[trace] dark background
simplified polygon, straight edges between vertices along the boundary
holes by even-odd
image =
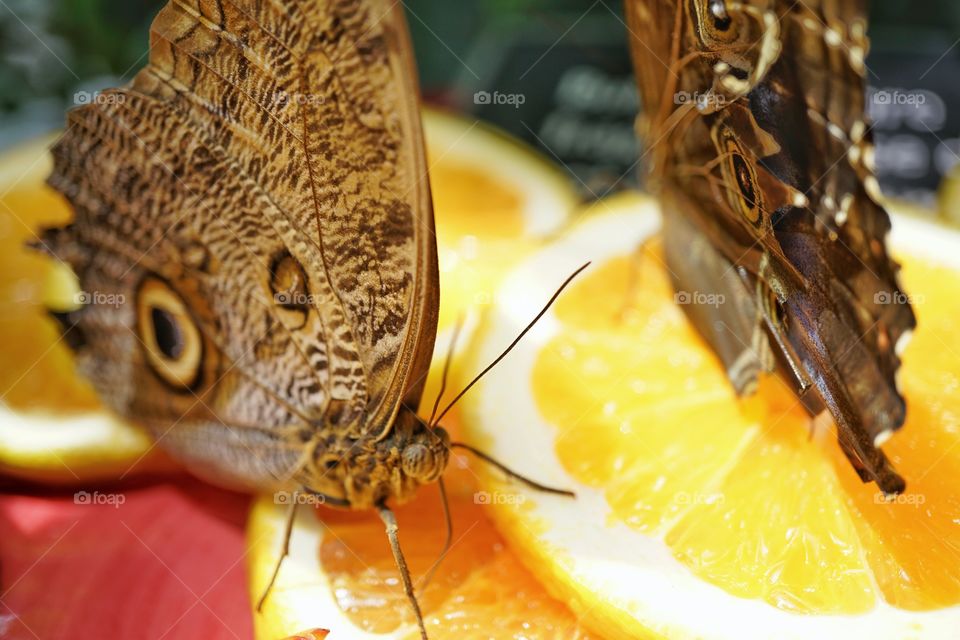
[[[493,122],[535,146],[565,167],[586,197],[594,197],[636,182],[639,151],[631,125],[638,104],[627,53],[627,36],[619,0],[406,0],[405,4],[420,69],[423,92],[428,101]],[[162,2],[137,0],[0,0],[0,149],[62,125],[64,110],[97,90],[125,82],[144,64],[149,23]],[[868,104],[876,122],[878,172],[884,192],[930,205],[940,179],[960,158],[960,4],[954,0],[875,0],[871,6],[869,81],[876,90],[925,96],[922,107]]]

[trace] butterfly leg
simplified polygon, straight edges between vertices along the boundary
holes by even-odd
[[[400,572],[406,595],[412,607],[418,623],[422,640],[428,640],[427,634],[418,601],[414,592],[408,567],[400,546],[398,535],[398,527],[395,515],[390,508],[386,506],[384,501],[376,506],[381,519],[384,523],[395,561]]]
[[[437,481],[446,527],[446,533],[443,547],[437,559],[420,581],[417,588],[423,593],[435,574],[441,563],[446,556],[452,546],[453,530],[452,519],[444,481],[442,475]]]
[[[340,507],[350,507],[349,501],[324,494],[305,487],[303,489],[292,493],[284,530],[282,551],[276,563],[270,579],[257,603],[256,610],[259,614],[278,576],[283,561],[289,553],[289,546],[296,515],[297,507],[305,495],[313,496],[317,503]]]
[[[283,561],[289,552],[289,544],[295,519],[298,504],[299,492],[294,492],[291,496],[291,502],[289,506],[287,516],[283,537],[283,545],[281,553],[276,563],[270,579],[257,603],[256,610],[260,614],[263,605],[271,590],[278,576]]]

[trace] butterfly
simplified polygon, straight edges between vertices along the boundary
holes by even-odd
[[[682,308],[717,355],[737,393],[752,393],[762,372],[780,371],[811,415],[832,415],[841,447],[864,482],[873,481],[887,495],[903,492],[905,483],[879,448],[905,421],[906,406],[895,379],[903,349],[916,323],[909,301],[897,282],[898,266],[889,256],[885,241],[891,222],[879,200],[869,125],[864,115],[865,56],[868,47],[864,1],[708,0],[626,0],[634,67],[645,110],[638,124],[650,148],[651,183],[663,203],[665,257],[676,290],[693,302]],[[721,300],[721,304],[697,304],[697,300]]]
[[[105,91],[92,103],[69,112],[66,132],[53,149],[54,167],[49,183],[67,197],[76,214],[73,223],[44,233],[42,248],[70,264],[93,303],[59,316],[80,368],[110,408],[150,430],[160,445],[194,474],[222,486],[253,492],[292,492],[286,536],[289,540],[295,510],[303,495],[335,507],[379,511],[423,638],[427,634],[399,542],[395,517],[388,503],[406,502],[422,484],[441,480],[452,447],[461,447],[502,468],[468,445],[454,442],[438,423],[452,404],[425,422],[417,413],[436,338],[439,298],[437,251],[412,52],[401,4],[378,0],[332,0],[321,2],[262,2],[258,0],[171,0],[152,23],[149,62],[126,87]]]

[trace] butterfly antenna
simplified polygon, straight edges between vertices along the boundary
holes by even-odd
[[[438,483],[443,509],[446,526],[446,536],[443,548],[438,557],[429,570],[420,581],[418,585],[418,589],[422,594],[435,574],[441,563],[449,551],[452,545],[453,527],[451,514],[447,495],[444,482],[442,477],[439,477]]]
[[[514,471],[491,456],[465,443],[457,442],[450,442],[451,448],[461,448],[471,453],[484,461],[500,470],[512,479],[517,480],[536,490],[547,493],[571,497],[575,497],[575,493],[569,490],[552,487],[542,484]]]
[[[464,323],[464,317],[462,312],[458,318],[452,334],[442,373],[441,385],[433,406],[430,418],[427,423],[428,429],[433,429],[436,425],[435,419],[439,406],[440,402],[445,392],[447,384],[449,371],[453,357],[460,332]]]
[[[296,514],[297,507],[299,503],[299,497],[297,492],[294,492],[289,506],[284,529],[282,549],[268,582],[261,594],[256,605],[256,612],[261,614],[264,603],[271,592],[278,577],[281,566],[289,553],[289,546]]]
[[[533,319],[517,336],[504,351],[467,384],[453,399],[440,414],[435,423],[439,423],[458,401],[487,373],[509,354],[512,350],[543,316],[563,291],[572,281],[578,275],[589,266],[591,262],[586,262],[570,275],[559,287],[540,311]]]

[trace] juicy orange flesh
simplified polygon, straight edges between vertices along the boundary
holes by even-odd
[[[432,163],[430,176],[435,214],[440,270],[440,283],[443,300],[438,324],[441,329],[452,325],[460,312],[489,305],[495,293],[497,284],[518,258],[528,253],[525,247],[532,246],[532,241],[524,238],[524,195],[511,185],[495,178],[480,168],[443,155],[443,149],[427,150]]]
[[[906,256],[902,275],[906,290],[916,296],[919,328],[903,359],[902,386],[909,404],[907,424],[883,448],[909,483],[907,493],[891,505],[880,498],[875,485],[861,483],[838,446],[833,428],[812,431],[812,422],[790,390],[777,378],[764,378],[756,396],[737,399],[721,367],[676,305],[659,249],[652,245],[637,256],[616,258],[594,269],[562,296],[555,309],[564,329],[539,354],[532,383],[540,411],[558,428],[556,451],[565,468],[582,483],[604,489],[614,517],[647,534],[661,536],[679,560],[698,576],[738,596],[762,600],[780,608],[805,613],[857,613],[869,610],[880,597],[901,608],[922,610],[960,603],[960,501],[954,492],[960,475],[960,388],[960,352],[951,327],[960,313],[960,274]]]
[[[38,252],[26,247],[25,243],[36,240],[39,227],[63,225],[71,216],[69,206],[56,192],[39,184],[16,185],[0,197],[0,330],[4,338],[4,347],[0,354],[0,392],[4,403],[16,409],[73,412],[84,412],[96,409],[100,405],[90,386],[75,375],[72,356],[60,337],[59,329],[46,312],[46,302],[65,308],[71,304],[73,290],[63,268]]]
[[[484,506],[475,503],[476,479],[462,458],[454,457],[445,476],[454,526],[453,545],[427,588],[419,596],[419,603],[431,638],[506,638],[527,639],[567,637],[589,638],[566,606],[549,596],[542,586],[511,553],[487,517]],[[329,576],[338,603],[355,625],[370,632],[387,633],[414,621],[382,524],[376,514],[325,509],[320,512],[326,531],[319,553],[325,575]],[[437,560],[443,544],[445,528],[438,488],[435,484],[421,488],[413,501],[396,509],[401,544],[415,584]]]

